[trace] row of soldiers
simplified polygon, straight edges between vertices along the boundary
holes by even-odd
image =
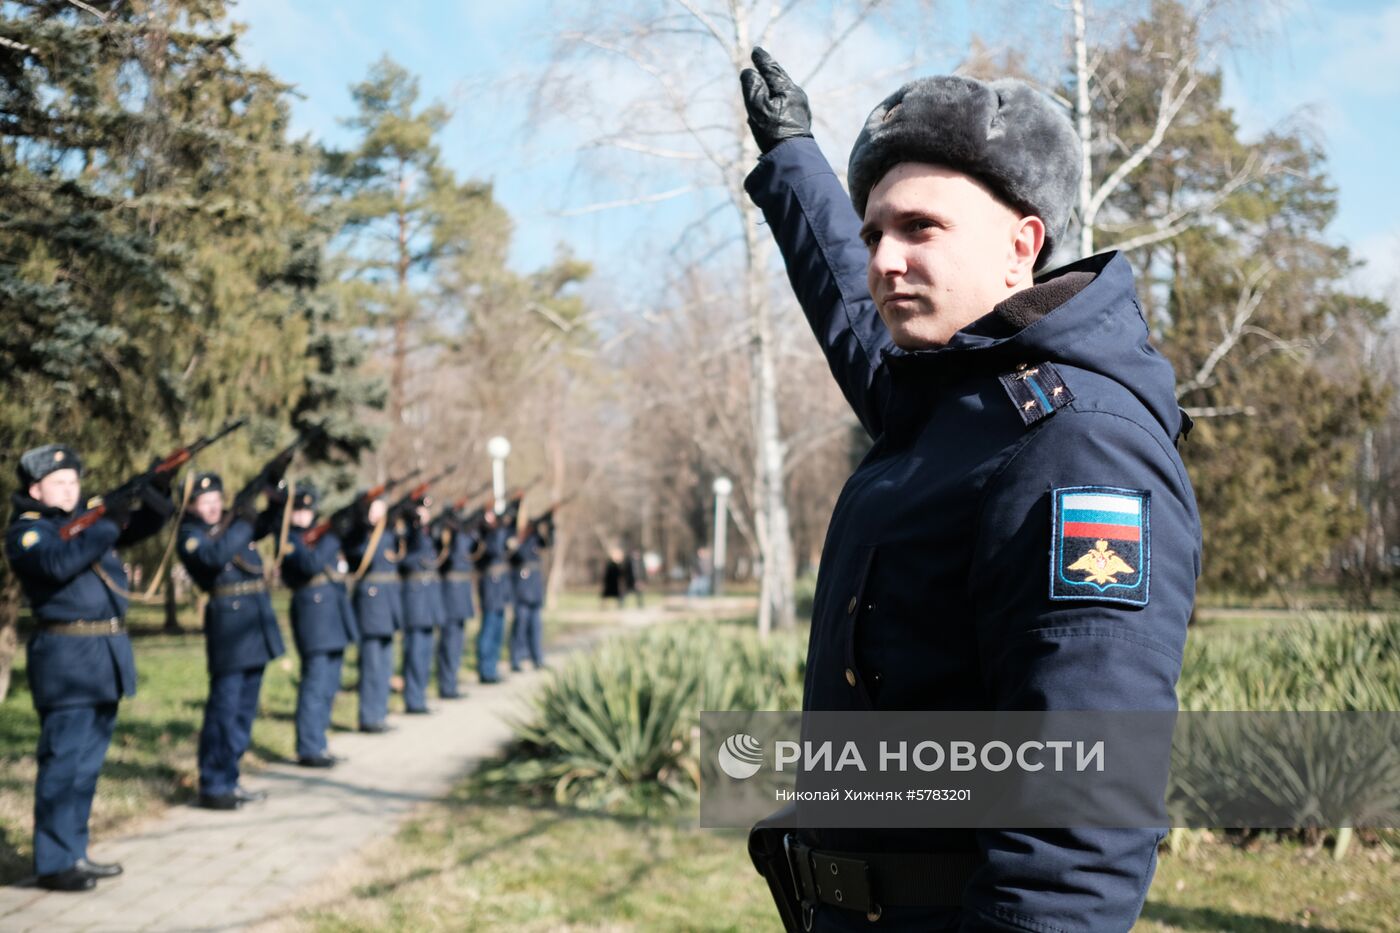
[[[172,490],[174,470],[231,428],[171,455],[128,483],[80,508],[82,463],[77,451],[55,443],[24,452],[4,549],[35,619],[27,650],[29,687],[41,721],[34,809],[34,861],[38,885],[51,890],[84,891],[123,869],[88,859],[88,821],[96,784],[115,725],[118,702],[136,691],[135,659],[124,621],[132,595],[118,551],[154,535],[179,511],[175,553],[208,600],[203,614],[210,687],[198,744],[199,806],[229,811],[266,797],[239,785],[239,762],[249,746],[265,665],[286,652],[257,541],[274,535],[281,580],[291,588],[290,621],[301,664],[295,721],[297,763],[318,769],[335,765],[326,740],[346,647],[358,643],[360,731],[387,732],[395,632],[401,632],[405,712],[424,715],[435,653],[439,697],[461,697],[458,680],[467,622],[475,615],[473,587],[482,607],[476,650],[479,681],[497,684],[506,608],[515,605],[509,657],[515,671],[528,659],[543,668],[540,608],[545,598],[540,553],[552,543],[554,509],[522,522],[522,493],[511,493],[501,510],[483,505],[467,513],[462,501],[432,515],[426,482],[392,504],[384,497],[393,484],[375,486],[319,524],[320,494],[307,482],[288,490],[283,478],[295,446],[278,455],[228,503],[220,476],[207,472],[193,475],[181,496]]]

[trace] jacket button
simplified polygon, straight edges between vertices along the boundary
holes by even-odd
[[[231,607],[232,610],[238,610],[240,606],[240,601],[236,600],[232,602]]]
[[[845,669],[845,678],[849,685],[853,687],[856,685],[856,677],[855,672],[850,668]]]
[[[847,614],[854,614],[857,607],[857,596],[852,596],[848,604],[847,609]]]
[[[318,604],[322,602],[322,594],[315,594],[313,598],[313,602]]]
[[[368,588],[367,593],[368,596],[373,597],[377,595],[378,590],[376,586],[372,586]]]

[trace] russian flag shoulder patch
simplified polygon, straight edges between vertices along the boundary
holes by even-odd
[[[1052,542],[1050,568],[1050,598],[1056,600],[1095,600],[1142,606],[1148,605],[1150,574],[1150,495],[1148,491],[1102,486],[1077,486],[1052,489]]]

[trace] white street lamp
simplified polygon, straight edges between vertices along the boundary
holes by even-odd
[[[487,451],[493,462],[493,481],[494,509],[498,515],[503,511],[505,494],[505,461],[511,451],[511,445],[507,438],[498,435],[491,438],[487,445]]]
[[[713,553],[713,580],[712,595],[717,596],[721,595],[724,569],[726,565],[725,547],[727,538],[727,500],[733,489],[733,483],[726,477],[721,476],[715,479],[712,486],[715,497],[714,536]]]

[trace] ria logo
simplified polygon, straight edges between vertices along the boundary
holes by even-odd
[[[717,756],[719,765],[722,771],[731,778],[739,780],[750,778],[759,771],[763,763],[764,757],[762,744],[751,735],[741,733],[732,735],[722,744]]]

